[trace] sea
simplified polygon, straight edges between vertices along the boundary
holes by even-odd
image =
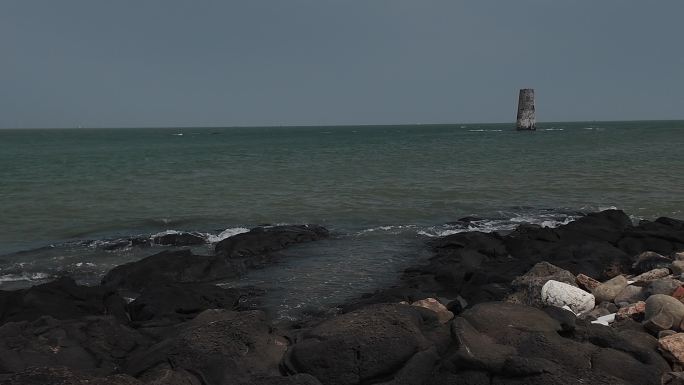
[[[612,208],[623,209],[636,221],[664,216],[684,218],[684,121],[540,123],[536,132],[517,132],[512,124],[459,124],[423,125],[193,128],[0,129],[0,290],[22,289],[68,273],[83,284],[95,285],[110,268],[157,253],[167,247],[126,247],[113,250],[107,246],[125,239],[178,231],[201,232],[207,244],[194,247],[196,253],[210,253],[216,241],[260,225],[316,223],[332,231],[331,239],[288,248],[276,264],[219,284],[228,287],[258,287],[264,290],[262,301],[277,317],[286,318],[321,309],[396,282],[402,270],[429,257],[426,242],[436,237],[469,230],[507,231],[524,222],[552,227],[567,223],[587,213]],[[466,226],[456,220],[468,216],[474,219]]]

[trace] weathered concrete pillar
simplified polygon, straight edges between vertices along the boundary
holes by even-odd
[[[517,122],[516,126],[517,130],[536,130],[535,108],[534,101],[534,89],[521,89],[519,93],[519,98],[517,116]]]

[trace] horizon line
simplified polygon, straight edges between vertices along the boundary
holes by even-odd
[[[509,122],[467,122],[445,123],[393,123],[371,124],[311,124],[263,125],[236,125],[224,126],[220,125],[202,126],[167,126],[163,125],[127,126],[102,126],[88,127],[84,126],[72,127],[26,127],[22,128],[12,127],[0,127],[0,130],[38,130],[61,129],[65,130],[94,129],[199,129],[247,128],[299,128],[326,127],[330,128],[337,127],[341,128],[346,127],[376,127],[399,126],[445,126],[468,125],[499,125],[510,124],[515,127],[515,121]],[[673,122],[684,121],[684,118],[680,119],[642,119],[620,120],[588,120],[566,121],[538,121],[537,124],[566,123],[604,123],[627,122]]]

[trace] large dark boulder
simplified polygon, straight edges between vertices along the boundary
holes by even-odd
[[[615,244],[621,237],[623,232],[634,227],[631,220],[622,210],[607,210],[589,214],[565,225],[557,228],[556,231],[561,240],[570,241],[584,241],[588,240],[609,242]]]
[[[257,227],[248,232],[235,235],[218,242],[215,247],[215,251],[216,255],[231,259],[250,257],[283,249],[290,245],[294,244],[318,240],[329,237],[329,231],[322,226],[314,225],[289,225],[285,226]]]
[[[419,307],[397,304],[373,305],[329,319],[302,333],[297,342],[289,351],[285,363],[291,372],[311,374],[327,385],[372,383],[389,381],[398,376],[409,376],[405,368],[410,367],[409,372],[421,371],[430,372],[437,357],[437,352],[442,350],[448,341],[448,330],[437,321],[435,313]],[[433,353],[423,353],[431,349]]]
[[[121,319],[127,318],[124,308],[126,302],[113,290],[101,287],[79,286],[72,278],[63,277],[54,281],[26,289],[11,291],[0,291],[0,323],[12,321],[31,321],[43,316],[50,316],[57,319],[73,319],[91,315],[113,315]]]
[[[238,312],[223,310],[207,310],[182,325],[165,339],[146,350],[130,355],[124,368],[125,372],[136,377],[144,378],[149,382],[157,381],[160,376],[174,378],[182,383],[213,385],[249,383],[255,377],[280,376],[278,366],[287,345],[287,341],[275,334],[267,322],[264,313],[257,311]]]
[[[467,373],[475,379],[490,379],[492,383],[509,384],[594,383],[603,384],[659,384],[660,376],[670,369],[667,363],[655,353],[655,340],[646,333],[632,330],[623,332],[607,327],[585,323],[575,325],[575,329],[569,329],[543,311],[523,305],[497,302],[479,304],[465,311],[452,322],[452,347],[434,376],[434,380],[426,383],[443,383],[446,379],[458,377],[460,373]],[[475,371],[484,375],[473,375]]]
[[[618,246],[630,255],[636,255],[644,251],[652,251],[660,254],[667,255],[674,251],[684,250],[684,222],[666,217],[662,217],[653,222],[647,221],[641,221],[638,226],[625,232],[619,241]]]
[[[46,316],[30,322],[25,321],[7,323],[0,327],[0,373],[5,374],[22,372],[32,367],[51,367],[64,366],[79,370],[90,375],[108,375],[116,372],[129,354],[147,347],[150,341],[138,332],[121,324],[112,317],[87,317],[77,320],[59,320]]]
[[[102,286],[119,289],[127,289],[135,291],[141,291],[147,287],[166,283],[199,282],[205,282],[239,275],[241,272],[237,266],[228,264],[213,256],[194,255],[190,250],[167,250],[141,260],[118,266],[108,272],[102,279]]]
[[[161,284],[145,288],[137,298],[127,306],[132,321],[139,323],[172,324],[186,321],[193,318],[198,314],[207,309],[225,309],[232,310],[238,306],[240,297],[240,291],[236,289],[225,289],[212,284],[198,283],[161,283]]]

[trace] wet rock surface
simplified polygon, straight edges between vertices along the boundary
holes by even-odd
[[[684,291],[677,262],[684,260],[684,222],[666,218],[633,224],[623,212],[608,209],[554,229],[524,224],[508,234],[465,232],[430,240],[427,244],[433,255],[425,264],[406,269],[397,285],[341,304],[337,312],[323,313],[301,322],[273,323],[264,312],[240,305],[246,293],[214,286],[213,282],[278,260],[278,251],[298,243],[315,241],[329,236],[327,230],[313,225],[261,227],[218,242],[215,255],[196,255],[189,251],[167,251],[111,270],[97,287],[83,287],[66,278],[24,290],[0,293],[0,384],[192,385],[251,384],[295,385],[360,384],[430,385],[435,384],[675,384],[682,380]],[[177,245],[200,242],[190,233],[156,240]],[[134,293],[127,304],[119,292]]]

